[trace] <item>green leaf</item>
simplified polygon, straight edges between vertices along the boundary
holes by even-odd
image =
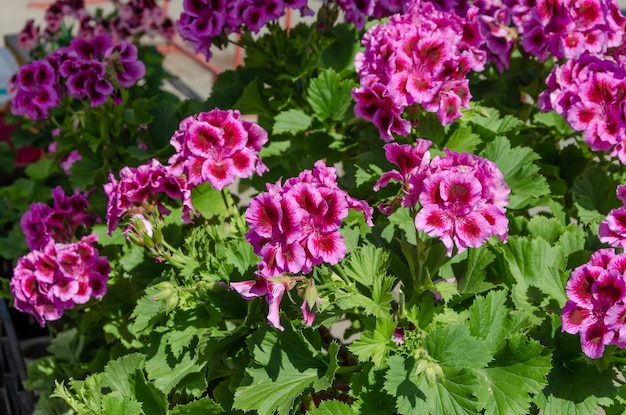
[[[271,115],[271,110],[268,106],[261,92],[261,87],[258,81],[254,80],[246,85],[241,96],[232,107],[239,110],[240,110],[242,114],[248,114]]]
[[[549,127],[553,127],[561,134],[565,135],[570,134],[572,130],[567,123],[565,119],[554,111],[546,112],[536,112],[533,116],[533,122],[536,124],[541,124],[545,125]]]
[[[577,206],[586,211],[596,212],[601,215],[605,215],[612,209],[622,205],[616,195],[616,188],[619,183],[612,179],[597,165],[593,165],[582,173],[575,182],[572,188],[572,197]],[[579,212],[582,220],[582,212]],[[589,219],[585,222],[589,224]],[[604,217],[598,216],[599,219]]]
[[[506,115],[501,118],[499,112],[496,108],[480,107],[479,111],[467,112],[464,118],[468,120],[471,123],[487,131],[494,135],[504,135],[507,133],[519,130],[527,126],[522,120],[521,120],[511,115]]]
[[[361,362],[365,362],[371,360],[377,368],[383,367],[386,363],[389,350],[394,346],[391,340],[396,325],[389,315],[384,319],[378,319],[376,323],[376,327],[374,331],[366,331],[362,332],[360,338],[356,340],[348,346],[349,350],[357,356]]]
[[[485,244],[479,248],[468,250],[460,255],[456,255],[453,259],[442,267],[441,272],[442,278],[456,278],[460,294],[474,294],[486,291],[494,287],[494,284],[486,281],[488,266],[494,262],[495,256]],[[452,262],[459,258],[459,263]]]
[[[468,325],[471,335],[484,341],[490,353],[494,354],[503,347],[507,338],[512,334],[521,328],[527,325],[527,315],[521,311],[511,311],[505,304],[507,300],[507,292],[503,290],[490,291],[486,296],[477,296],[473,303],[469,308],[469,316]]]
[[[16,155],[15,151],[12,150],[7,142],[0,142],[0,173],[5,174],[10,174],[13,170]]]
[[[464,368],[472,369],[485,367],[492,358],[492,356],[484,341],[478,338],[471,336],[469,328],[466,324],[459,323],[442,326],[436,326],[431,332],[427,334],[425,341],[425,347],[428,352],[429,356],[436,360],[442,368],[449,368],[453,369]]]
[[[141,404],[137,401],[128,396],[124,396],[119,392],[115,391],[102,397],[102,415],[118,415],[122,414],[127,415],[143,415]]]
[[[71,173],[70,180],[72,187],[77,187],[82,190],[84,190],[91,185],[92,185],[97,174],[102,174],[103,162],[101,157],[91,151],[81,151],[81,160],[76,161],[72,166],[70,170]]]
[[[553,369],[547,376],[548,383],[541,393],[535,397],[535,402],[544,415],[554,415],[569,414],[578,415],[597,414],[599,405],[610,405],[616,393],[616,373],[610,369],[600,370],[597,365],[589,364],[588,359],[583,360],[581,356],[579,337],[557,332],[553,361]]]
[[[338,121],[343,119],[345,113],[352,102],[351,90],[354,83],[350,80],[341,80],[341,76],[332,69],[326,69],[320,73],[317,78],[312,79],[307,90],[307,100],[318,118],[322,121],[329,119]]]
[[[584,230],[575,224],[571,224],[566,227],[564,232],[560,236],[558,240],[558,246],[560,246],[565,256],[568,256],[573,253],[583,250],[585,245],[586,236]]]
[[[208,183],[204,183],[197,186],[192,189],[192,203],[195,210],[205,218],[208,219],[226,212],[227,208],[225,204],[221,192],[215,189]]]
[[[255,360],[259,366],[246,368],[245,376],[235,393],[233,407],[245,411],[256,410],[259,415],[269,415],[276,412],[281,415],[291,413],[295,400],[320,379],[320,370],[324,370],[327,376],[331,376],[326,370],[329,366],[322,358],[316,355],[313,348],[300,332],[295,332],[291,325],[287,324],[284,331],[280,333],[264,328],[257,331],[249,338],[248,343]],[[317,385],[321,387],[329,384],[330,379],[326,379]],[[334,377],[334,368],[331,375]],[[336,366],[336,361],[331,366]]]
[[[278,114],[275,118],[275,122],[272,129],[272,134],[275,135],[286,133],[294,134],[308,130],[313,119],[308,115],[299,110],[293,109],[289,109]]]
[[[132,333],[139,334],[151,327],[164,315],[165,311],[162,300],[156,301],[152,298],[161,291],[151,286],[146,289],[145,294],[139,299],[135,308],[130,318],[135,321],[129,327]]]
[[[371,287],[377,279],[378,273],[384,273],[389,266],[389,255],[387,251],[381,248],[378,248],[372,245],[365,245],[350,253],[348,259],[344,260],[342,268],[346,275],[353,280],[362,284],[366,287]]]
[[[133,353],[109,362],[105,367],[103,381],[108,386],[114,391],[118,392],[125,396],[131,396],[135,383],[130,381],[134,377],[134,373],[142,367],[144,359],[144,356],[138,353]]]
[[[145,377],[143,371],[137,371],[134,378],[135,392],[136,399],[141,403],[144,414],[157,415],[167,415],[169,406],[167,396],[152,383],[148,382]]]
[[[476,149],[482,142],[482,140],[478,134],[473,133],[470,126],[461,126],[449,137],[444,146],[456,152],[464,152],[473,153]]]
[[[199,414],[208,415],[214,415],[221,414],[225,413],[219,404],[216,403],[208,397],[203,398],[183,405],[177,405],[170,411],[170,415],[195,415]]]
[[[243,275],[251,266],[256,264],[257,260],[257,257],[251,244],[243,240],[238,240],[237,245],[230,249],[225,252],[226,258],[230,264],[234,265],[237,270]]]
[[[540,156],[531,149],[527,147],[518,147],[512,148],[508,139],[504,137],[500,136],[487,145],[481,155],[494,162],[502,172],[505,180],[511,189],[508,208],[513,209],[520,209],[529,205],[541,197],[549,193],[550,189],[546,179],[539,172],[539,167],[533,163]]]
[[[471,371],[452,368],[444,369],[444,378],[431,382],[423,375],[417,375],[417,362],[414,357],[406,358],[398,354],[389,358],[389,366],[384,387],[391,395],[397,398],[397,408],[399,413],[403,415],[448,414],[477,414],[476,406],[477,402],[474,394],[477,383],[477,378]]]
[[[31,179],[35,181],[43,181],[47,179],[53,172],[55,168],[56,164],[54,159],[49,158],[45,158],[37,161],[27,166],[25,170],[26,175]]]
[[[507,341],[505,346],[495,357],[494,361],[486,368],[477,370],[477,374],[481,384],[478,394],[478,398],[485,410],[485,415],[505,415],[526,414],[530,406],[532,397],[540,393],[547,383],[546,377],[551,368],[551,356],[539,342],[527,338],[521,334],[517,333],[512,335]]]
[[[565,284],[560,273],[565,267],[565,258],[559,246],[552,246],[542,238],[510,237],[506,245],[500,246],[503,252],[507,270],[517,283],[517,290],[530,286],[536,287],[556,300],[561,307],[568,300],[565,291]]]
[[[317,408],[305,412],[309,415],[355,415],[355,411],[346,403],[335,400],[326,400],[321,402]]]
[[[160,327],[151,333],[150,340],[151,350],[147,351],[149,357],[145,363],[145,369],[148,375],[148,379],[151,380],[158,389],[167,394],[184,378],[190,374],[202,371],[205,366],[208,362],[199,359],[195,348],[188,348],[177,357],[172,353],[169,337],[176,336],[177,332],[172,332],[165,328]]]
[[[554,244],[563,232],[563,227],[557,218],[549,218],[542,215],[535,215],[529,222],[527,226],[531,235],[541,237],[549,243]]]

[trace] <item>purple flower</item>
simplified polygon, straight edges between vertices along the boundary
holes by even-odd
[[[53,206],[38,202],[31,204],[30,208],[21,218],[20,225],[25,236],[27,246],[32,250],[40,250],[51,240],[55,242],[65,243],[74,242],[79,227],[90,227],[96,219],[95,215],[86,212],[88,205],[87,199],[76,190],[73,195],[67,197],[61,187],[57,187],[52,190]]]

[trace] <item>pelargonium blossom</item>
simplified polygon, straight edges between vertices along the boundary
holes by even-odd
[[[184,220],[190,221],[193,208],[191,201],[191,191],[185,178],[172,172],[168,167],[164,166],[157,160],[153,159],[148,163],[135,168],[125,167],[119,173],[120,177],[118,181],[112,173],[109,177],[109,183],[104,184],[104,190],[108,199],[106,214],[109,235],[117,227],[121,219],[129,219],[137,215],[150,216],[155,210],[161,215],[169,214],[170,210],[162,203],[160,196],[163,194],[182,202]]]
[[[190,186],[196,186],[202,183],[209,182],[216,190],[221,190],[234,182],[236,178],[248,178],[254,174],[261,175],[268,170],[264,163],[259,158],[258,153],[267,141],[267,132],[257,124],[241,118],[239,111],[233,110],[222,110],[217,108],[211,111],[190,116],[182,120],[178,129],[172,137],[171,142],[177,152],[169,160],[171,171],[175,174],[180,175],[184,174]]]
[[[604,220],[600,223],[598,232],[600,241],[617,248],[626,248],[626,185],[619,185],[616,192],[618,197],[622,202],[623,206],[613,209],[609,212]]]
[[[599,250],[593,254],[588,262],[576,268],[572,273],[566,285],[566,292],[569,299],[562,310],[562,331],[572,334],[580,334],[580,339],[582,350],[588,357],[595,359],[602,356],[607,345],[615,345],[621,348],[626,348],[626,278],[624,274],[626,270],[626,253],[617,254],[613,248]]]
[[[302,16],[312,14],[306,0],[270,0],[266,1],[248,0],[183,0],[183,10],[176,24],[178,31],[183,39],[189,42],[196,52],[204,54],[208,62],[212,55],[210,48],[214,40],[225,34],[240,33],[242,25],[252,32],[258,33],[263,26],[270,21],[275,20],[284,15],[287,8],[299,9]]]
[[[537,0],[535,6],[530,8],[521,20],[521,46],[526,52],[535,56],[541,61],[545,61],[551,55],[557,58],[578,58],[585,53],[602,54],[611,48],[621,45],[623,40],[623,27],[626,21],[616,0]]]
[[[622,109],[626,103],[626,55],[616,50],[612,55],[595,55],[586,53],[576,59],[572,59],[554,68],[546,80],[548,89],[540,94],[538,103],[541,110],[545,112],[554,110],[565,119],[574,130],[583,132],[584,141],[595,151],[610,151],[611,156],[618,157],[622,163],[626,165],[626,149],[624,137],[626,136],[626,121]]]
[[[21,228],[26,238],[26,244],[30,250],[41,250],[50,240],[61,243],[69,243],[74,241],[77,231],[81,227],[90,227],[95,222],[97,217],[93,214],[86,212],[88,205],[87,199],[77,190],[70,196],[66,196],[62,188],[58,186],[52,190],[53,206],[40,202],[31,203],[29,210],[24,213],[20,221]]]
[[[267,192],[257,195],[250,203],[245,213],[250,229],[245,238],[253,245],[255,253],[263,258],[265,272],[269,276],[275,276],[285,272],[296,273],[310,273],[313,267],[324,262],[332,265],[340,261],[346,255],[346,247],[339,228],[350,208],[364,213],[367,223],[373,227],[371,219],[372,209],[365,201],[352,198],[348,193],[339,188],[336,182],[337,177],[335,168],[326,166],[323,161],[317,161],[313,170],[304,170],[298,177],[287,179],[285,183],[267,184]]]
[[[395,207],[415,208],[419,201],[415,223],[416,229],[440,239],[447,249],[447,255],[451,256],[455,245],[458,253],[462,252],[468,247],[479,247],[494,235],[504,242],[508,235],[508,220],[505,215],[510,191],[501,172],[493,162],[478,156],[466,153],[457,153],[445,148],[445,157],[438,156],[429,161],[428,149],[432,143],[418,138],[416,146],[392,143],[385,145],[386,155],[389,161],[399,166],[401,171],[395,170],[385,173],[374,186],[375,191],[387,186],[391,180],[403,183],[399,203],[379,206],[380,211],[389,215]]]
[[[43,328],[45,322],[59,319],[65,310],[73,308],[77,304],[85,304],[92,298],[100,299],[104,296],[107,290],[108,277],[111,269],[108,260],[105,256],[99,256],[97,250],[93,245],[97,240],[97,235],[91,234],[74,243],[56,243],[51,239],[39,250],[34,250],[18,260],[10,284],[10,290],[15,300],[14,305],[20,311],[32,314]]]
[[[393,133],[407,135],[410,131],[410,122],[402,118],[405,109],[420,106],[426,111],[436,113],[442,124],[446,125],[461,116],[460,107],[468,108],[471,96],[467,76],[470,70],[482,71],[486,62],[486,51],[479,49],[483,40],[478,23],[461,18],[452,12],[437,10],[432,3],[417,1],[411,2],[406,13],[393,15],[388,22],[373,26],[361,40],[366,50],[356,55],[355,65],[360,77],[360,87],[352,92],[356,101],[355,114],[372,122],[377,126],[384,141],[393,141]]]
[[[91,107],[103,105],[111,96],[114,100],[119,96],[120,88],[129,88],[145,75],[145,66],[138,58],[136,46],[128,42],[114,42],[109,35],[102,34],[87,40],[77,38],[73,39],[69,46],[57,49],[43,59],[34,61],[22,67],[15,77],[11,89],[13,98],[11,111],[17,115],[26,115],[34,119],[46,118],[50,109],[58,106],[64,96],[69,96],[76,99],[89,99]]]
[[[280,323],[280,305],[282,298],[286,292],[292,289],[301,278],[287,275],[270,277],[264,271],[263,264],[260,264],[259,269],[255,272],[259,279],[230,283],[230,287],[241,295],[245,300],[251,300],[260,297],[264,297],[269,307],[267,318],[269,324],[281,330],[285,329]]]

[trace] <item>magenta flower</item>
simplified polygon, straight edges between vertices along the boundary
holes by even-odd
[[[356,101],[355,114],[372,122],[378,127],[382,138],[386,141],[393,141],[392,133],[407,135],[410,130],[410,122],[401,118],[405,108],[420,105],[424,110],[436,113],[443,124],[448,124],[461,116],[460,107],[469,108],[470,94],[466,77],[470,70],[483,71],[487,53],[479,48],[483,39],[477,22],[472,22],[452,12],[437,10],[431,2],[410,2],[406,13],[392,16],[388,22],[374,26],[363,37],[364,52],[357,54],[354,65],[359,73],[361,86],[352,93]],[[374,2],[365,2],[360,5],[367,8],[361,12],[367,12]]]
[[[110,182],[104,185],[104,190],[108,199],[106,215],[109,235],[117,227],[121,219],[129,219],[135,215],[145,213],[147,217],[156,210],[161,215],[169,214],[169,209],[160,201],[161,194],[165,194],[171,198],[182,202],[184,219],[190,222],[193,209],[191,202],[191,191],[185,178],[173,172],[169,168],[164,166],[157,160],[153,159],[149,163],[136,168],[124,167],[120,172],[120,180],[116,179],[112,173],[110,177]]]
[[[614,247],[626,247],[626,185],[621,185],[617,187],[616,193],[621,202],[625,205],[611,210],[603,221],[599,224],[599,237],[600,241],[608,244]]]
[[[108,277],[111,269],[107,258],[103,256],[98,256],[98,252],[93,245],[97,240],[97,236],[93,234],[82,238],[78,243],[67,244],[61,243],[56,243],[51,239],[39,250],[35,250],[18,260],[10,284],[11,292],[15,300],[14,305],[18,310],[32,314],[43,328],[45,322],[59,319],[65,310],[73,308],[77,304],[84,304],[92,298],[100,299],[106,294]]]
[[[594,54],[604,54],[608,49],[621,45],[623,36],[622,27],[625,20],[620,12],[617,2],[610,0],[585,0],[574,2],[559,0],[538,0],[536,6],[528,10],[519,23],[522,34],[521,44],[525,51],[544,61],[551,55],[557,58],[575,59],[580,57],[586,52]]]
[[[209,112],[202,113],[188,117],[181,121],[179,128],[172,137],[171,142],[177,152],[169,160],[173,174],[179,175],[184,174],[190,186],[195,186],[208,181],[215,189],[220,190],[234,182],[237,177],[247,178],[255,174],[261,175],[268,170],[264,163],[260,160],[258,153],[267,141],[267,133],[257,124],[241,119],[239,111],[233,110],[221,110],[217,108]]]
[[[290,291],[301,278],[296,277],[285,276],[287,275],[270,277],[265,273],[262,264],[256,273],[259,278],[258,280],[252,280],[230,283],[231,288],[239,293],[244,299],[249,300],[260,297],[264,297],[269,307],[267,318],[269,324],[277,328],[282,331],[284,328],[280,323],[280,303],[285,292]]]
[[[431,162],[428,150],[432,143],[418,138],[416,146],[392,143],[385,146],[386,158],[399,167],[400,171],[394,170],[384,173],[374,186],[376,192],[393,180],[402,183],[401,191],[396,197],[379,205],[379,210],[385,214],[390,214],[399,207],[415,208],[419,201],[419,210],[415,218],[415,229],[426,232],[429,236],[438,237],[447,248],[447,255],[451,256],[455,245],[460,253],[468,247],[478,247],[495,234],[502,242],[506,241],[508,233],[508,221],[505,215],[510,189],[505,182],[502,174],[494,163],[478,156],[466,153],[461,154],[445,149],[446,157],[435,157]]]
[[[20,221],[20,225],[26,238],[26,243],[30,250],[41,250],[50,241],[64,243],[74,242],[78,230],[82,227],[89,228],[96,220],[96,215],[86,212],[88,205],[87,199],[76,190],[73,195],[67,197],[61,187],[57,187],[52,190],[53,207],[41,202],[32,203],[29,210],[25,212]]]
[[[298,177],[289,179],[283,184],[267,185],[268,191],[257,196],[252,200],[246,212],[246,218],[251,230],[246,234],[246,238],[253,246],[256,254],[262,256],[265,274],[273,276],[286,272],[297,273],[309,273],[313,267],[324,262],[335,264],[345,256],[346,248],[341,234],[338,229],[350,208],[364,212],[367,223],[373,227],[371,220],[372,210],[365,202],[351,197],[337,186],[335,169],[325,165],[323,161],[317,161],[313,170],[305,170]]]
[[[606,346],[613,344],[621,348],[626,347],[626,306],[625,302],[626,296],[626,254],[616,254],[614,249],[602,249],[592,255],[589,262],[578,267],[573,271],[566,285],[566,292],[569,298],[562,312],[562,330],[570,334],[580,334],[582,351],[591,358],[600,358],[603,354]]]

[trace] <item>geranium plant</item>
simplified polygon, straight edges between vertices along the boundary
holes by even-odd
[[[38,414],[351,414],[570,414],[623,413],[626,408],[624,382],[626,335],[626,244],[624,146],[624,18],[615,0],[473,2],[328,0],[317,6],[303,1],[185,1],[175,27],[183,38],[210,60],[212,48],[235,42],[246,50],[244,65],[220,75],[205,102],[182,100],[159,89],[163,74],[157,52],[140,41],[158,28],[170,37],[174,26],[150,1],[140,18],[140,2],[120,3],[109,19],[85,17],[81,4],[57,1],[43,38],[30,22],[21,37],[34,50],[34,59],[15,76],[13,114],[23,127],[17,138],[57,150],[26,170],[26,177],[0,190],[12,221],[4,221],[3,256],[16,261],[12,279],[4,285],[14,305],[51,329],[50,354],[30,364],[28,387],[39,392]],[[290,8],[311,19],[288,29],[276,22]]]

